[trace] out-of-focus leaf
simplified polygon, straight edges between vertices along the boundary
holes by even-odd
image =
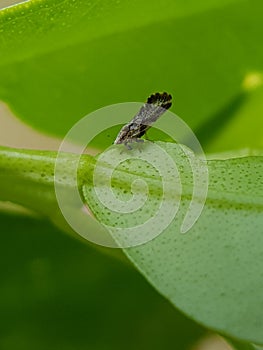
[[[0,348],[7,350],[41,350],[62,348],[66,350],[99,349],[144,349],[149,348],[158,350],[164,347],[168,349],[173,344],[177,344],[180,349],[187,349],[205,333],[205,329],[188,319],[173,308],[149,286],[139,274],[127,264],[121,264],[116,260],[108,257],[83,244],[64,235],[47,222],[24,217],[0,214],[1,239],[0,252],[0,273],[1,277],[0,300],[0,312],[2,316],[0,323]]]
[[[54,0],[32,1],[0,12],[0,77],[0,98],[8,103],[18,116],[38,128],[62,135],[80,118],[98,108],[109,104],[128,101],[144,101],[150,93],[160,90],[168,90],[174,97],[174,111],[186,120],[192,128],[197,128],[242,91],[242,82],[248,71],[257,71],[262,69],[263,55],[261,40],[263,34],[261,13],[263,6],[261,0],[245,1],[179,1],[166,0],[162,2],[148,0],[131,2],[110,0],[97,2]]]

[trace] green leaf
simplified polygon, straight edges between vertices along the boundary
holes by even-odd
[[[193,179],[186,155],[183,155],[176,144],[158,143],[173,159],[180,171],[183,188],[180,209],[172,223],[155,239],[138,247],[125,249],[126,254],[151,284],[177,307],[200,323],[235,338],[258,343],[263,343],[262,330],[263,314],[260,306],[263,302],[262,289],[262,267],[263,246],[262,242],[263,208],[263,157],[246,157],[238,159],[208,161],[209,179],[209,189],[204,210],[195,225],[185,234],[180,234],[180,227],[190,204]],[[133,160],[116,168],[111,181],[112,188],[117,198],[126,201],[131,200],[130,185],[139,176],[147,182],[149,191],[146,205],[129,215],[122,215],[106,207],[97,197],[93,186],[89,184],[84,185],[84,194],[88,204],[99,221],[114,228],[139,225],[158,212],[158,207],[163,199],[160,194],[163,178],[156,176],[148,166],[143,167],[138,160]],[[165,200],[179,200],[171,194],[171,198]],[[171,190],[175,183],[171,183]]]
[[[173,158],[180,171],[183,190],[180,209],[175,219],[167,229],[154,240],[144,245],[126,250],[128,256],[157,290],[188,315],[210,328],[215,329],[234,337],[258,343],[262,343],[261,322],[261,309],[257,306],[262,304],[261,282],[262,260],[263,249],[261,243],[262,227],[263,186],[262,178],[263,157],[250,157],[220,161],[208,161],[209,177],[209,191],[203,213],[191,230],[184,235],[179,230],[191,199],[193,179],[187,156],[180,151],[177,144],[157,143]],[[55,200],[53,184],[54,160],[57,153],[51,152],[14,150],[2,148],[0,154],[0,164],[3,181],[1,181],[1,200],[9,198],[14,202],[33,208],[42,214],[50,216],[51,220],[61,227],[55,211],[51,205]],[[149,183],[150,198],[146,212],[141,211],[127,221],[130,225],[154,213],[157,200],[161,200],[162,179],[151,172],[151,168],[142,166],[136,160],[116,168],[112,181],[115,194],[123,200],[130,199],[130,184],[139,176]],[[79,188],[83,193],[90,207],[102,223],[106,219],[115,226],[124,218],[112,213],[107,214],[96,197],[92,183],[92,176],[96,163],[95,159],[87,155],[82,155],[79,171]],[[61,164],[65,171],[63,177],[55,180],[69,189],[74,185],[69,175],[74,155],[65,154]],[[30,192],[30,184],[34,190]],[[43,196],[41,203],[41,192]]]
[[[0,12],[0,76],[0,98],[8,104],[16,114],[32,125],[52,133],[63,135],[77,120],[93,110],[109,104],[127,101],[144,101],[148,95],[156,90],[167,90],[173,94],[175,99],[173,110],[187,121],[191,127],[196,128],[212,118],[215,113],[243,91],[242,83],[249,72],[262,70],[263,52],[261,42],[262,34],[261,16],[262,4],[260,0],[246,1],[242,0],[224,1],[176,1],[166,0],[162,2],[147,0],[134,2],[109,0],[101,2],[92,2],[61,0],[32,1]]]

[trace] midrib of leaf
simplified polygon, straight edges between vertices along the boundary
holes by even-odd
[[[53,193],[54,173],[54,169],[56,162],[57,152],[13,149],[5,147],[0,147],[0,162],[1,178],[5,177],[12,189],[12,182],[17,180],[28,183],[28,185],[36,184],[43,186],[51,187]],[[224,190],[224,196],[216,190],[217,184],[210,183],[209,191],[206,203],[217,207],[230,208],[233,204],[238,205],[244,209],[262,211],[263,205],[263,190],[261,193],[258,187],[257,191],[253,191],[253,195],[247,191],[231,191],[227,186]],[[153,189],[152,193],[156,195],[162,193],[162,181],[153,177],[155,176],[144,172],[138,175],[138,172],[128,171],[121,169],[116,169],[114,184],[117,188],[125,188],[129,190],[132,180],[139,176],[145,180],[145,182],[150,181],[153,185]],[[263,163],[263,157],[257,156],[252,156],[226,160],[208,160],[207,163],[209,174],[216,178],[216,174],[223,170],[228,169],[230,165],[239,162],[240,166],[249,162],[251,166]],[[92,186],[94,165],[96,165],[96,159],[90,156],[86,154],[81,156],[79,172],[79,188],[88,184]],[[65,153],[64,158],[65,176],[60,183],[69,188],[76,185],[67,176],[67,170],[70,166],[71,159],[74,159],[77,155]],[[186,200],[190,200],[192,195],[193,185],[184,179],[184,174],[181,174],[181,180],[183,187],[183,193],[176,199]],[[100,166],[107,168],[111,168],[107,165],[100,162]],[[25,197],[28,189],[25,186]],[[187,161],[186,155],[184,160]],[[175,147],[178,146],[171,144]]]
[[[231,208],[233,204],[238,205],[241,209],[251,210],[251,203],[253,203],[253,210],[257,209],[259,211],[263,211],[263,181],[262,184],[262,191],[253,192],[253,196],[247,191],[239,189],[237,197],[237,191],[233,191],[229,188],[227,188],[227,182],[225,183],[226,187],[224,190],[224,198],[222,198],[222,194],[216,190],[217,183],[210,182],[209,187],[209,192],[205,203],[218,207]],[[127,171],[123,169],[117,169],[115,172],[116,176],[114,180],[114,185],[120,188],[125,188],[129,189],[133,177],[142,176],[146,181],[150,181],[154,186],[152,193],[158,194],[162,193],[163,188],[161,180],[157,180],[155,176],[148,173],[138,174],[138,172],[132,171]],[[232,159],[200,161],[199,166],[208,167],[208,172],[215,180],[217,175],[215,175],[221,171],[227,171],[231,163],[236,165],[237,159],[240,163],[240,164],[249,162],[253,164],[255,161],[255,167],[263,158],[258,154],[257,156],[239,157]],[[178,198],[172,198],[175,200],[181,199],[182,200],[190,200],[192,196],[193,185],[185,181],[184,174],[182,174],[181,180],[183,187],[183,194],[178,194]],[[100,166],[110,169],[107,163],[100,163]],[[187,156],[183,156],[184,159],[187,163]],[[197,201],[203,199],[196,196]],[[162,145],[162,142],[157,142],[158,144]],[[169,193],[166,198],[169,199]],[[177,148],[177,145],[173,146]]]
[[[14,149],[5,147],[0,147],[0,200],[5,201],[11,201],[17,204],[22,205],[43,215],[52,216],[54,208],[58,209],[54,189],[54,183],[55,179],[54,174],[57,155],[57,152]],[[68,175],[66,174],[71,167],[71,163],[77,155],[65,153],[64,157],[60,158],[61,162],[61,166],[64,170],[64,176],[59,179],[59,183],[66,188],[69,189],[76,185]],[[80,165],[79,170],[80,178],[87,179],[87,173],[90,174],[94,165],[94,158],[88,155],[83,155],[80,161]]]

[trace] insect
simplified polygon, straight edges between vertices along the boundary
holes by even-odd
[[[132,147],[128,144],[135,141],[138,142],[144,142],[140,138],[143,136],[156,120],[170,108],[172,104],[172,96],[165,92],[161,93],[155,93],[151,95],[137,113],[132,120],[121,129],[114,142],[114,144],[124,144],[129,150]]]

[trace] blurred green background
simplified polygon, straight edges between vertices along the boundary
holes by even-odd
[[[96,251],[82,243],[65,236],[45,222],[24,217],[10,218],[8,214],[1,214],[1,278],[0,301],[1,316],[0,349],[103,349],[156,349],[169,348],[174,344],[181,349],[187,348],[200,336],[204,334],[204,330],[187,319],[178,312],[166,301],[158,295],[133,267]]]

